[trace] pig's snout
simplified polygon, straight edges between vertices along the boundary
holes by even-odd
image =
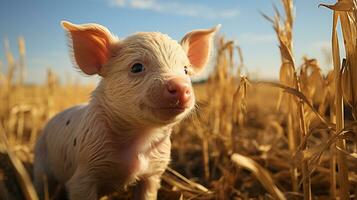
[[[182,79],[178,78],[174,78],[169,80],[166,82],[166,89],[164,92],[163,98],[169,102],[174,106],[185,108],[186,106],[187,108],[192,98],[192,89],[190,84],[186,81]]]
[[[184,78],[180,77],[170,77],[163,79],[159,79],[153,84],[149,94],[148,97],[149,102],[148,103],[149,107],[153,108],[153,111],[159,113],[166,118],[176,116],[184,112],[189,110],[193,107],[195,99],[193,90],[190,81]]]

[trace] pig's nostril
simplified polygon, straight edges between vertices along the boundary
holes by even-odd
[[[167,89],[170,94],[176,94],[177,90],[176,88],[170,85],[167,87]]]
[[[176,90],[169,90],[169,93],[174,94],[178,91]]]

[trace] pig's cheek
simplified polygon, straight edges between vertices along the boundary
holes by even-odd
[[[189,114],[189,113],[193,111],[196,103],[196,100],[194,94],[192,93],[191,101],[190,104],[187,109],[184,113],[185,116]]]
[[[141,154],[137,156],[139,157],[138,158],[137,167],[139,171],[143,172],[147,170],[149,166],[149,162],[147,157],[144,156],[146,155]]]
[[[149,103],[149,98],[150,94],[149,92],[145,90],[141,90],[137,96],[136,95],[134,102],[135,100],[135,104],[139,107],[143,107],[141,106],[146,105]]]
[[[192,110],[194,107],[196,103],[196,99],[192,88],[191,100],[190,101],[189,109],[187,110]]]
[[[153,107],[157,107],[156,103],[157,104],[161,104],[161,95],[159,87],[158,89],[153,83],[144,93],[143,91],[142,103],[149,106]]]

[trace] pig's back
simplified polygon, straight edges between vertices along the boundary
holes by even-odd
[[[86,121],[82,119],[85,115],[84,114],[87,108],[87,105],[79,105],[70,108],[54,116],[47,124],[44,130],[43,135],[47,147],[47,160],[48,164],[51,168],[49,169],[52,175],[54,175],[57,180],[63,183],[67,181],[71,177],[75,170],[77,165],[77,139],[81,132],[82,123]]]

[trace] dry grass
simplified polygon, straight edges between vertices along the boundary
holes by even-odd
[[[293,54],[293,27],[294,19],[292,0],[282,0],[284,11],[284,17],[277,10],[274,19],[264,15],[273,25],[280,47],[281,56],[280,81],[275,83],[259,82],[250,82],[248,77],[240,76],[244,68],[242,50],[231,41],[227,41],[222,38],[217,40],[216,68],[208,81],[194,86],[198,99],[198,110],[174,129],[172,155],[172,164],[163,177],[163,186],[159,193],[159,199],[344,199],[357,198],[357,124],[356,120],[357,100],[356,92],[357,78],[357,28],[356,21],[357,17],[356,0],[342,0],[333,5],[324,5],[333,10],[333,23],[332,38],[334,68],[326,75],[322,74],[317,59],[305,58],[299,66],[295,61]],[[90,93],[94,86],[84,86],[69,84],[59,86],[56,76],[52,71],[48,71],[48,79],[45,84],[37,86],[27,86],[22,83],[26,77],[25,42],[22,37],[19,42],[20,57],[17,62],[10,51],[6,50],[7,74],[0,74],[0,130],[1,139],[0,148],[0,199],[36,199],[30,177],[33,158],[33,146],[45,122],[54,114],[72,105],[87,101]],[[345,58],[341,63],[337,34],[337,25],[339,19],[341,25],[346,52]],[[103,199],[130,199],[130,191],[121,198],[114,194]]]

